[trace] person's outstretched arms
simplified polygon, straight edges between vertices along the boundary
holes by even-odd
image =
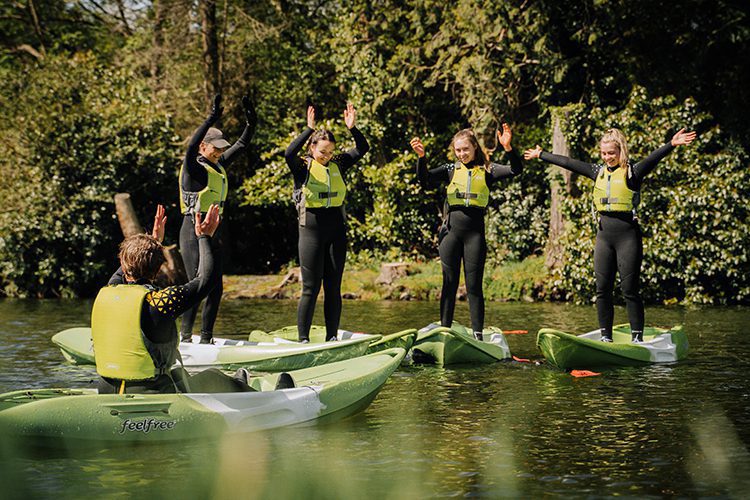
[[[538,144],[534,149],[528,149],[523,153],[526,160],[537,158],[556,165],[594,180],[599,170],[596,164],[589,163],[559,155],[544,152]]]

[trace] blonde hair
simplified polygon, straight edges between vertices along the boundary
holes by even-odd
[[[626,168],[628,164],[629,156],[627,141],[622,131],[616,128],[610,128],[605,132],[600,141],[600,146],[604,143],[613,143],[617,146],[619,153],[618,165],[622,168]]]
[[[456,133],[452,139],[450,146],[451,152],[455,155],[455,142],[460,139],[468,139],[470,143],[475,149],[475,159],[481,160],[482,164],[484,165],[485,169],[489,169],[489,158],[487,153],[481,145],[472,129],[464,129]]]
[[[120,244],[118,257],[124,272],[137,281],[144,278],[150,281],[154,279],[165,260],[161,243],[152,236],[147,234],[137,234],[128,237]]]

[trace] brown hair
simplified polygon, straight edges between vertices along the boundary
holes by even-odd
[[[619,151],[619,156],[618,161],[619,167],[626,168],[628,164],[629,154],[627,141],[622,131],[616,128],[612,128],[607,130],[600,140],[600,145],[603,143],[614,143],[617,147]]]
[[[161,243],[152,236],[147,234],[137,234],[128,237],[120,244],[119,251],[119,259],[124,272],[135,280],[146,279],[150,281],[154,279],[165,260]]]
[[[332,132],[326,129],[322,129],[314,132],[311,136],[309,140],[308,147],[308,154],[312,156],[312,147],[319,142],[323,140],[329,141],[335,144],[336,142],[334,135]]]
[[[489,169],[489,158],[485,150],[481,146],[475,134],[472,129],[464,129],[456,133],[452,139],[450,146],[451,152],[455,155],[455,142],[459,139],[468,139],[470,143],[475,149],[475,160],[479,160],[484,165],[485,169]]]

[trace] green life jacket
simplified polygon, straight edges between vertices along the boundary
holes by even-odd
[[[293,197],[298,213],[300,226],[305,226],[305,208],[327,208],[340,207],[342,212],[347,190],[342,174],[337,164],[330,160],[325,166],[311,158],[307,158],[307,179],[300,189],[295,190]]]
[[[467,206],[486,208],[489,202],[489,188],[486,182],[486,169],[482,166],[468,167],[460,162],[456,162],[451,180],[447,188],[447,203],[451,206]]]
[[[606,166],[602,166],[600,171],[596,178],[593,193],[595,209],[599,212],[627,212],[634,211],[640,200],[640,193],[629,189],[627,185],[627,178],[630,174],[630,165],[626,168],[617,168],[611,173]]]
[[[177,345],[179,340],[176,334],[173,342],[158,344],[152,342],[146,338],[141,329],[141,312],[146,296],[150,290],[143,285],[118,285],[102,288],[97,296],[93,307],[91,325],[97,371],[101,376],[124,380],[144,380],[153,378],[167,371],[174,363],[177,357]]]
[[[207,184],[205,188],[198,192],[184,191],[182,185],[182,178],[184,166],[180,168],[179,180],[180,206],[182,214],[206,213],[211,205],[215,204],[219,205],[220,214],[223,214],[224,205],[227,197],[228,188],[227,175],[225,169],[219,164],[216,165],[217,170],[213,167],[199,160],[199,162],[206,170],[208,176]]]

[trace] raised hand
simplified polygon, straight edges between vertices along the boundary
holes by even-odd
[[[410,144],[413,149],[421,159],[423,157],[425,156],[425,151],[424,146],[420,138],[416,137],[412,139],[411,138]]]
[[[354,107],[351,103],[347,103],[347,106],[344,111],[344,117],[345,123],[348,129],[352,129],[355,125],[356,115],[356,111]]]
[[[691,143],[696,137],[696,131],[689,132],[685,132],[685,128],[682,128],[672,137],[671,142],[672,146],[686,145]]]
[[[152,233],[152,237],[161,243],[163,241],[165,233],[165,228],[167,219],[165,209],[160,203],[157,207]]]
[[[210,114],[210,118],[215,122],[220,118],[223,113],[223,107],[221,106],[222,98],[222,94],[216,94],[214,97]]]
[[[246,95],[242,97],[242,104],[247,125],[251,126],[255,126],[257,122],[257,116],[254,105],[250,98]]]
[[[542,148],[538,145],[533,149],[527,149],[524,153],[524,159],[528,160],[530,159],[539,158],[542,151]]]
[[[502,132],[499,130],[497,130],[497,138],[499,142],[503,147],[506,152],[512,150],[511,142],[512,138],[512,133],[511,129],[507,123],[502,123]]]
[[[315,129],[315,108],[311,105],[309,105],[307,109],[307,127],[311,129]]]
[[[205,220],[202,220],[201,214],[198,212],[195,216],[195,234],[199,237],[203,235],[213,236],[220,223],[219,206],[216,204],[212,204],[206,213]]]

